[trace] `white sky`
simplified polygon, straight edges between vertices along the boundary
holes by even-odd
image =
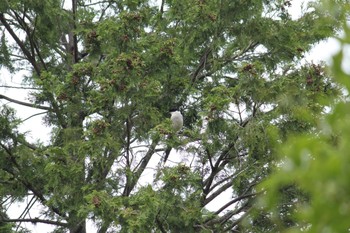
[[[334,39],[329,39],[314,46],[310,53],[306,55],[305,60],[310,62],[312,61],[317,63],[323,61],[330,63],[332,55],[336,53],[339,49],[339,43]],[[27,120],[20,128],[21,132],[29,132],[29,140],[34,141],[39,139],[44,142],[48,141],[49,128],[45,127],[42,121],[42,117],[40,116],[33,117]],[[6,69],[0,69],[0,85],[21,86],[23,74],[20,73],[13,77]],[[27,101],[27,95],[25,91],[16,89],[9,89],[0,87],[0,93],[12,98],[23,101]],[[17,110],[18,116],[20,116],[24,119],[42,111],[43,110],[35,110],[31,108],[17,105],[2,100],[1,103],[6,103],[12,106]],[[231,198],[231,192],[227,192],[217,198],[217,202],[213,201],[206,207],[209,209],[216,209],[220,205],[218,200],[227,200]],[[293,6],[291,10],[293,16],[297,18],[300,13],[300,7],[303,0],[293,0],[292,2]],[[38,224],[31,228],[33,233],[46,233],[50,231],[47,224]],[[19,205],[12,210],[9,217],[17,218],[21,213],[25,205]],[[87,233],[94,233],[97,231],[93,227],[88,225]],[[146,171],[143,175],[143,180],[148,180],[146,177],[154,173]],[[178,156],[173,152],[169,159],[169,160],[173,160]],[[31,212],[32,216],[36,216],[35,209]],[[28,224],[23,223],[23,226],[29,226],[32,224]]]

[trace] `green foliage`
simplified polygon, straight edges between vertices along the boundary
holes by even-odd
[[[10,223],[7,223],[3,221],[1,221],[0,224],[0,231],[4,233],[12,233],[16,232],[11,229],[14,227],[14,224]],[[8,217],[3,209],[1,207],[1,210],[0,215],[1,219],[8,219]],[[23,231],[19,231],[24,233],[26,232]]]
[[[0,41],[0,49],[1,53],[0,58],[0,65],[5,67],[9,69],[9,70],[13,72],[14,71],[14,67],[13,66],[9,61],[10,61],[10,57],[9,50],[8,48],[6,39],[5,34],[3,31],[2,34]]]
[[[150,231],[155,228],[162,231],[181,232],[195,232],[194,225],[199,224],[201,220],[200,201],[200,192],[196,191],[194,193],[192,189],[198,189],[199,179],[198,174],[191,174],[190,168],[183,165],[176,166],[178,167],[166,169],[161,178],[163,184],[161,190],[154,191],[150,185],[140,189],[137,195],[130,198],[127,205],[127,208],[121,211],[120,219],[121,225],[125,226],[125,232],[131,232]],[[151,226],[150,221],[156,224]]]
[[[53,129],[47,143],[29,143],[27,135],[18,132],[22,121],[3,101],[0,116],[0,198],[6,208],[15,202],[33,197],[35,205],[27,204],[28,211],[35,206],[43,210],[40,217],[26,218],[24,213],[21,220],[33,223],[47,223],[55,226],[55,232],[85,233],[86,220],[95,223],[101,232],[222,232],[239,231],[246,232],[251,229],[240,223],[245,219],[251,222],[255,232],[277,230],[275,222],[260,215],[248,216],[255,204],[254,199],[259,193],[256,187],[278,164],[276,146],[294,134],[307,133],[314,136],[309,145],[326,139],[335,144],[342,143],[338,131],[329,138],[317,131],[318,120],[329,107],[338,101],[342,93],[326,71],[324,64],[301,63],[304,54],[316,43],[334,34],[339,28],[339,20],[346,15],[340,8],[329,8],[338,14],[330,14],[322,10],[318,1],[310,5],[300,18],[292,20],[288,12],[291,1],[172,0],[159,2],[140,0],[106,1],[74,1],[70,9],[63,9],[63,1],[34,1],[13,0],[0,3],[1,56],[0,65],[15,70],[28,72],[22,83],[32,89],[27,100],[19,101],[0,94],[0,98],[24,106],[43,110],[44,122]],[[298,209],[298,205],[288,205],[296,199],[307,202],[312,195],[297,184],[287,184],[280,190],[284,195],[281,200],[287,203],[278,206],[282,225],[294,226],[298,219],[288,213]],[[184,115],[184,129],[173,133],[168,111],[178,107]],[[348,85],[347,75],[334,65],[342,84]],[[325,154],[328,150],[326,146],[312,148]],[[347,114],[341,106],[334,110],[338,115]],[[304,159],[310,164],[313,155],[311,150]],[[225,192],[232,195],[227,201],[221,198]],[[291,149],[297,151],[306,144],[299,144]],[[341,53],[334,61],[341,60]],[[19,220],[12,220],[18,226]]]
[[[350,163],[348,153],[349,149],[349,134],[350,130],[349,117],[349,104],[346,99],[345,101],[339,101],[325,117],[324,119],[317,119],[318,127],[317,134],[299,134],[289,138],[287,142],[280,149],[280,160],[277,164],[276,172],[260,187],[267,191],[265,196],[260,200],[260,205],[266,207],[265,213],[280,231],[287,232],[345,232],[349,230],[350,226],[348,220],[350,215],[348,195],[350,191],[348,181]],[[349,76],[342,68],[344,47],[348,45],[350,36],[348,27],[344,26],[345,36],[339,40],[342,47],[341,51],[333,57],[332,71],[337,81],[343,85],[347,93],[350,91]],[[291,185],[296,186],[286,194],[291,198],[296,190],[301,190],[303,194],[294,196],[294,198],[286,202],[281,190]],[[288,212],[281,213],[283,203],[289,203]],[[286,224],[286,217],[293,218],[294,225]],[[308,198],[303,200],[303,196]]]

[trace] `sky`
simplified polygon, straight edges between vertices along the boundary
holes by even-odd
[[[44,126],[41,115],[30,117],[44,111],[40,110],[35,110],[31,108],[17,105],[2,100],[1,103],[10,105],[16,109],[18,115],[23,119],[29,118],[19,128],[21,132],[28,132],[27,136],[30,141],[35,142],[38,138],[44,143],[49,141],[49,136],[50,129]],[[22,80],[26,72],[20,72],[15,75],[11,75],[6,69],[0,69],[0,93],[14,99],[28,102],[28,97],[26,91],[22,90],[2,87],[5,86],[21,86]],[[318,63],[325,60],[328,64],[331,63],[331,57],[338,51],[340,47],[338,43],[335,39],[329,39],[317,44],[311,49],[310,53],[305,56],[305,61]],[[294,18],[296,18],[300,15],[300,11],[303,0],[292,0],[292,7],[290,10]],[[34,227],[31,227],[33,233],[45,233],[49,231],[47,225],[43,224],[38,224]],[[25,205],[19,204],[14,206],[14,207],[10,214],[10,217],[17,218],[22,211]],[[219,200],[231,198],[231,194],[227,192],[217,198]],[[212,202],[206,207],[209,209],[214,209],[218,206],[218,202]],[[90,225],[88,225],[88,233],[95,233],[96,229]],[[40,209],[33,209],[32,215],[36,215]],[[145,173],[143,176],[144,180],[147,180],[147,176],[152,173]],[[169,159],[175,158],[174,153]],[[22,224],[28,226],[32,224]]]

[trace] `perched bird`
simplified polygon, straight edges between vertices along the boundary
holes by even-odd
[[[170,118],[172,122],[172,126],[176,133],[177,132],[183,127],[183,118],[182,114],[179,111],[175,110],[177,111],[173,111],[169,112],[171,113],[171,118]]]
[[[183,126],[183,117],[181,113],[179,111],[175,110],[171,110],[170,112],[171,114],[171,118],[170,118],[172,122],[172,126],[175,132],[176,132],[180,131]],[[168,146],[165,151],[165,153],[163,163],[165,164],[169,156],[170,152],[172,148],[171,146]],[[168,140],[171,140],[176,135],[173,133],[169,135]]]

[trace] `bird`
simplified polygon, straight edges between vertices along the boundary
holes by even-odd
[[[170,118],[172,122],[172,126],[173,130],[177,133],[178,132],[182,129],[183,125],[183,117],[179,110],[171,110],[170,112],[171,116]],[[163,161],[164,165],[165,164],[169,156],[170,152],[172,148],[171,146],[168,146],[165,151],[165,155]],[[173,133],[169,135],[168,139],[170,139],[174,138],[174,133]]]
[[[171,115],[172,126],[175,132],[176,132],[180,131],[183,126],[183,117],[179,110],[173,110],[175,111],[170,111]]]

